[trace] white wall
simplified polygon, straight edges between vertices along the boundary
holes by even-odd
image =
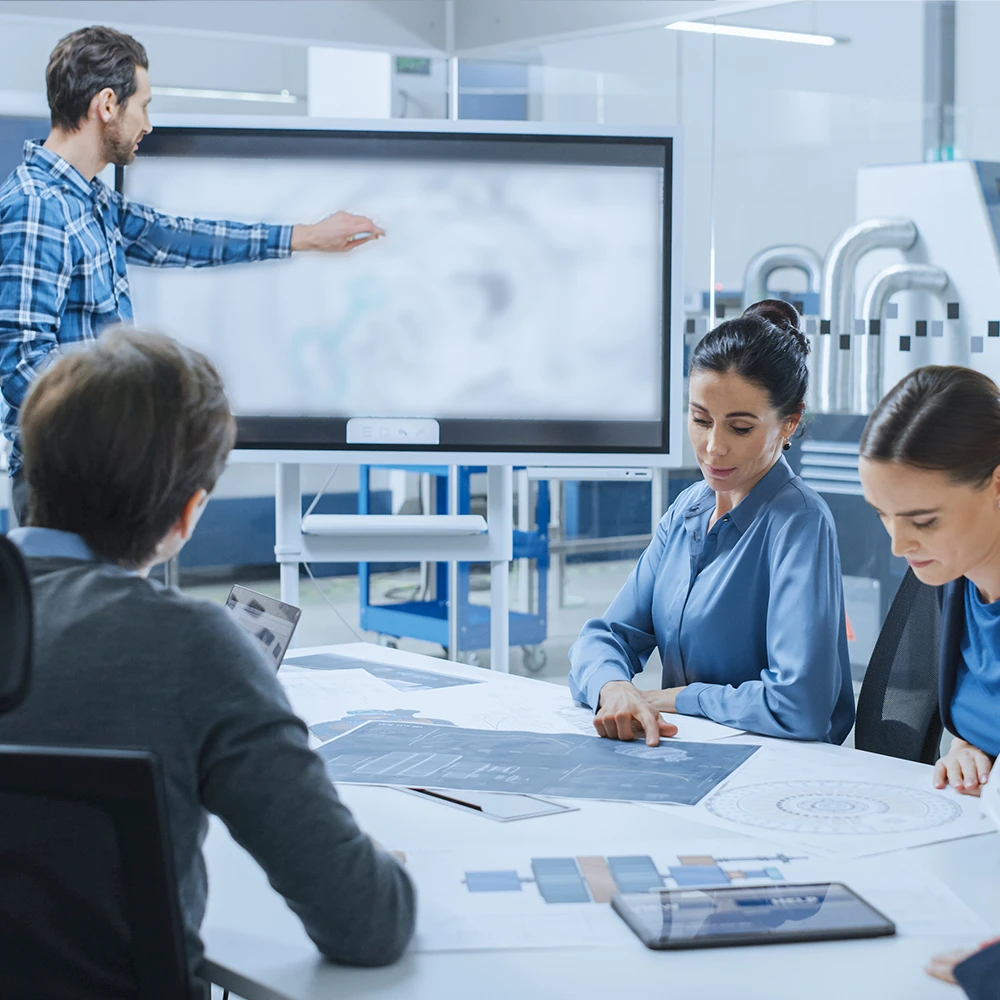
[[[715,73],[717,281],[728,289],[740,287],[747,259],[760,248],[778,242],[804,242],[822,253],[839,232],[855,220],[855,177],[858,166],[915,160],[921,158],[923,8],[916,0],[865,2],[822,1],[813,3],[794,3],[724,19],[728,23],[828,33],[849,39],[849,43],[827,48],[719,37],[716,41]],[[685,293],[692,296],[708,288],[712,98],[712,38],[661,30],[648,30],[541,47],[538,56],[543,66],[533,74],[540,91],[531,106],[542,120],[597,121],[597,75],[604,76],[604,120],[609,123],[682,124],[685,133],[684,224]]]
[[[1000,92],[996,85],[997,42],[1000,37],[1000,3],[980,0],[962,0],[956,6],[956,155],[963,158],[1000,160]]]
[[[158,86],[280,93],[283,89],[301,98],[298,104],[254,103],[232,100],[211,100],[156,96],[150,110],[154,115],[183,113],[242,114],[305,114],[307,89],[307,49],[266,40],[214,38],[146,28],[136,33],[149,55],[151,83]],[[75,26],[59,21],[5,19],[0,12],[0,35],[3,39],[3,57],[0,61],[0,114],[26,113],[23,105],[29,95],[34,95],[40,111],[46,111],[44,74],[49,55],[56,42]],[[80,3],[81,12],[89,5]]]
[[[357,50],[320,46],[313,46],[308,48],[308,109],[310,117],[382,119],[390,117],[392,106],[392,58],[388,52]]]

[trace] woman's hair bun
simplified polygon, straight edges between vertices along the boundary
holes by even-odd
[[[776,299],[765,299],[751,305],[743,312],[743,317],[758,317],[768,321],[782,331],[791,335],[796,341],[805,354],[809,352],[809,343],[799,329],[800,317],[798,311],[788,302]]]

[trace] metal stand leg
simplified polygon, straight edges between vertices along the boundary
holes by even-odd
[[[491,668],[496,671],[509,672],[509,570],[512,556],[513,507],[513,473],[511,467],[490,466],[488,470],[487,522],[490,536],[496,540],[491,566],[491,612],[490,616]]]
[[[564,514],[563,495],[564,497],[563,484],[560,480],[552,480],[550,484],[551,496],[551,509],[552,513],[549,533],[550,543],[562,541],[563,536]],[[558,550],[550,554],[550,566],[554,579],[557,602],[557,608],[565,608],[565,564],[562,552]]]
[[[302,560],[301,541],[302,508],[301,493],[301,467],[297,464],[277,464],[276,469],[276,535],[275,554],[280,566],[280,595],[283,602],[299,606],[299,565]]]
[[[526,533],[531,529],[530,517],[531,508],[530,495],[531,488],[527,470],[523,469],[517,473],[517,493],[518,507],[517,530]],[[530,560],[520,558],[517,562],[517,607],[521,612],[530,613],[531,592]]]
[[[456,662],[459,657],[459,612],[461,603],[459,591],[459,563],[453,559],[447,563],[448,597],[448,659]],[[448,468],[448,514],[459,514],[459,467],[451,464]]]
[[[431,475],[427,473],[420,473],[420,482],[421,512],[426,515],[441,513],[435,503],[434,492]],[[433,564],[428,561],[421,561],[420,566],[420,581],[418,593],[418,600],[428,600],[441,595],[432,594],[434,583]]]
[[[669,486],[669,474],[667,470],[653,468],[652,472],[651,491],[651,531],[655,535],[659,523],[668,506]]]
[[[179,592],[179,558],[175,556],[163,563],[164,571],[164,583],[166,587],[176,592]]]

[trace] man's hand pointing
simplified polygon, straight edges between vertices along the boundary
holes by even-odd
[[[295,225],[292,230],[291,248],[292,252],[305,251],[328,252],[344,252],[385,235],[383,230],[367,217],[339,211],[312,225],[303,224]]]

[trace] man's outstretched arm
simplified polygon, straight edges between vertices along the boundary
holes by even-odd
[[[286,257],[297,251],[344,252],[384,235],[383,230],[367,217],[339,211],[315,224],[281,225],[251,224],[170,216],[121,198],[119,223],[127,259],[131,262],[152,267],[202,267]]]

